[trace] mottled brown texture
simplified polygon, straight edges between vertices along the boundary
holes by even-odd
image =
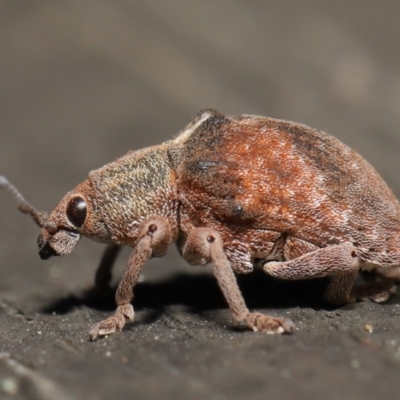
[[[214,273],[235,320],[251,329],[274,333],[292,332],[294,326],[289,320],[249,312],[236,282],[234,273],[249,273],[260,262],[268,274],[283,279],[304,279],[332,276],[325,298],[336,305],[351,302],[357,297],[353,285],[358,269],[395,268],[400,265],[400,205],[388,187],[374,169],[358,154],[333,137],[303,125],[269,118],[244,115],[228,118],[211,109],[198,114],[176,138],[163,144],[132,152],[97,170],[90,172],[88,179],[66,195],[43,223],[39,242],[41,256],[61,255],[70,253],[82,235],[109,244],[95,282],[105,288],[111,277],[111,267],[119,246],[128,245],[134,248],[116,294],[117,309],[114,315],[94,326],[89,333],[92,339],[121,330],[127,320],[133,320],[133,288],[145,263],[150,257],[162,257],[171,243],[175,240],[185,260],[195,265],[213,264]],[[379,291],[373,288],[375,299],[386,298],[389,291],[384,283]],[[368,296],[368,287],[362,294]]]
[[[400,263],[399,242],[400,212],[399,203],[375,170],[359,155],[334,138],[325,134],[302,125],[263,117],[242,116],[220,126],[217,133],[210,128],[210,122],[199,127],[180,147],[180,155],[175,157],[179,188],[182,204],[181,210],[182,226],[199,226],[210,224],[222,231],[226,248],[233,239],[247,244],[250,253],[256,253],[250,246],[259,234],[263,243],[271,240],[264,236],[277,233],[286,235],[286,240],[300,240],[319,247],[346,242],[353,243],[359,252],[360,261],[385,266],[392,266]]]

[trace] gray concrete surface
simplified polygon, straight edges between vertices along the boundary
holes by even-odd
[[[0,0],[0,171],[16,184],[36,207],[50,210],[64,194],[93,170],[130,150],[161,142],[175,135],[199,109],[213,107],[226,114],[251,113],[299,121],[334,134],[366,157],[400,197],[400,42],[400,2],[366,0],[196,1],[88,1]],[[0,397],[14,399],[285,399],[394,399],[400,395],[400,307],[398,295],[384,305],[360,303],[332,311],[320,300],[325,282],[278,283],[258,273],[239,280],[249,307],[292,318],[298,328],[292,336],[269,336],[242,331],[231,326],[228,312],[209,270],[196,270],[186,265],[173,248],[167,257],[150,262],[136,291],[137,320],[121,333],[91,344],[87,339],[88,326],[110,314],[112,301],[104,306],[79,302],[78,297],[91,283],[103,247],[84,239],[72,255],[43,262],[37,257],[36,238],[39,232],[30,219],[17,211],[11,198],[1,191],[0,195]],[[116,283],[128,254],[126,250],[118,260]]]

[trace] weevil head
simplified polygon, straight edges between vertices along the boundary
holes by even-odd
[[[39,255],[43,259],[47,259],[52,256],[68,254],[72,251],[78,242],[82,234],[89,236],[96,240],[107,241],[109,234],[100,214],[95,212],[96,204],[96,196],[89,179],[83,182],[65,196],[50,214],[36,210],[22,195],[16,187],[3,176],[0,175],[0,187],[6,189],[13,196],[17,203],[19,209],[22,213],[29,214],[37,225],[43,229],[38,238]]]
[[[81,236],[84,235],[96,240],[107,242],[109,238],[108,231],[101,217],[101,213],[96,212],[96,200],[95,195],[89,180],[87,180],[65,195],[64,197],[47,217],[45,222],[42,227],[42,231],[38,238],[37,242],[39,249],[39,256],[43,259],[47,259],[53,256],[59,256],[71,253],[77,244]]]
[[[135,245],[141,223],[149,217],[157,216],[163,216],[168,218],[176,236],[176,211],[177,205],[175,189],[175,176],[169,164],[167,152],[167,145],[160,145],[130,153],[103,167],[89,173],[88,179],[74,189],[65,196],[49,215],[38,239],[39,255],[43,260],[55,255],[62,255],[70,253],[83,235],[100,242],[113,242],[119,245]]]

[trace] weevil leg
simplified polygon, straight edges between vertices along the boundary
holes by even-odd
[[[369,300],[380,303],[389,299],[396,291],[396,287],[395,283],[396,279],[400,282],[400,268],[398,267],[376,269],[372,271],[363,271],[360,264],[360,271],[362,276],[367,280],[367,284],[353,286],[355,278],[357,274],[353,271],[348,273],[338,274],[333,277],[325,296],[328,301],[336,305],[343,304],[356,300],[361,301]],[[295,237],[291,236],[285,241],[284,254],[287,259],[294,259],[303,255],[319,249],[316,245]]]
[[[116,259],[121,249],[121,247],[114,244],[108,244],[104,251],[99,265],[96,271],[95,276],[94,285],[91,285],[83,291],[82,298],[83,296],[83,301],[89,304],[109,304],[112,300],[116,292],[111,288],[112,270]]]
[[[272,334],[277,333],[291,333],[295,327],[290,320],[283,318],[278,318],[259,313],[250,313],[245,303],[239,288],[232,268],[223,250],[223,242],[221,236],[214,229],[204,228],[196,228],[189,233],[183,249],[183,257],[192,264],[198,264],[203,265],[211,262],[213,265],[213,271],[218,283],[229,306],[233,319],[237,322],[243,324],[248,328],[254,331],[261,331]]]
[[[353,297],[360,301],[370,300],[377,303],[381,303],[387,301],[397,291],[396,282],[399,277],[395,276],[399,273],[399,270],[396,271],[396,267],[389,269],[377,269],[370,271],[361,271],[363,277],[366,283],[358,286],[353,289]]]
[[[332,277],[330,282],[324,294],[325,300],[334,305],[343,305],[352,302],[356,300],[353,290],[353,286],[358,272],[356,269],[347,273],[339,273]]]
[[[116,300],[117,308],[114,314],[110,317],[92,326],[89,333],[90,340],[95,340],[100,337],[122,330],[126,322],[134,320],[134,310],[131,304],[133,297],[133,288],[137,281],[145,263],[148,260],[153,256],[161,257],[165,254],[169,245],[172,241],[171,229],[167,219],[160,217],[152,217],[142,224],[138,237],[139,239],[130,257],[116,292]]]
[[[400,282],[400,266],[396,266],[398,267],[386,268],[381,270],[377,270],[376,273],[383,279],[387,279],[391,280],[395,282]]]
[[[328,301],[335,304],[344,304],[353,300],[352,295],[352,289],[359,267],[359,262],[356,249],[350,243],[332,246],[321,248],[285,262],[271,262],[264,264],[263,268],[266,273],[277,278],[295,280],[324,277],[332,274],[332,280],[327,289],[325,296]]]
[[[117,245],[113,244],[109,244],[104,251],[99,265],[96,271],[95,276],[95,287],[101,290],[105,290],[109,288],[112,278],[112,269],[114,265],[116,259],[119,253],[120,253],[121,247]]]

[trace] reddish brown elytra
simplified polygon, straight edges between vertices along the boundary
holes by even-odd
[[[133,288],[146,261],[152,257],[162,257],[171,243],[176,242],[185,260],[194,265],[212,264],[214,273],[235,321],[255,331],[270,333],[290,333],[294,329],[291,320],[248,311],[234,275],[252,272],[256,260],[260,261],[266,273],[279,278],[292,280],[332,276],[326,294],[327,301],[340,305],[368,295],[377,301],[385,301],[393,290],[392,282],[383,281],[378,285],[352,288],[358,270],[387,269],[393,270],[400,265],[400,205],[378,173],[357,153],[329,135],[300,124],[269,118],[248,115],[226,117],[212,110],[201,112],[175,139],[159,145],[132,152],[97,170],[90,172],[88,178],[65,196],[50,214],[37,212],[3,176],[0,183],[14,195],[21,211],[30,214],[42,230],[38,240],[39,254],[43,259],[70,253],[83,235],[108,245],[96,277],[96,286],[105,288],[110,284],[112,266],[121,245],[130,245],[133,249],[116,294],[117,309],[112,316],[94,325],[89,332],[92,340],[122,329],[127,320],[133,320]]]

